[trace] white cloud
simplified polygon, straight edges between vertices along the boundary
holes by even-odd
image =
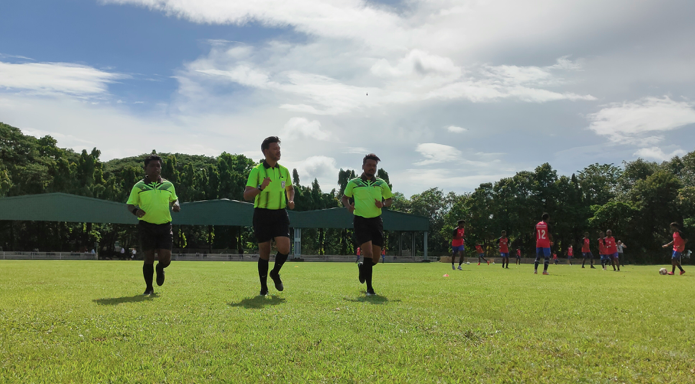
[[[314,120],[310,120],[300,117],[293,117],[286,123],[281,132],[282,138],[287,140],[308,139],[313,139],[323,141],[328,141],[332,138],[329,133],[322,130],[320,121]]]
[[[30,63],[16,64],[0,62],[0,87],[15,91],[28,91],[35,94],[66,94],[76,96],[92,96],[107,93],[107,84],[126,76],[119,74],[106,72],[87,66],[64,63]]]
[[[434,143],[421,143],[415,149],[426,159],[413,164],[418,165],[425,165],[456,161],[461,159],[462,152],[451,146]]]
[[[332,157],[319,155],[320,156],[312,156],[299,161],[287,161],[282,163],[290,169],[297,169],[300,179],[301,185],[310,185],[313,180],[317,179],[324,192],[329,192],[336,185],[339,169],[336,164],[336,160]]]
[[[370,150],[363,147],[346,147],[344,151],[344,153],[355,154],[360,154],[365,155],[371,152]]]
[[[687,152],[681,149],[677,149],[668,154],[664,152],[661,148],[657,147],[651,147],[647,148],[642,148],[635,152],[634,155],[640,157],[650,159],[655,159],[661,161],[671,160],[670,159],[676,156],[681,156],[687,153]]]
[[[660,98],[648,97],[635,101],[609,104],[599,111],[588,116],[591,123],[589,128],[599,135],[606,136],[613,142],[620,143],[643,145],[652,145],[662,140],[663,136],[653,133],[668,131],[680,128],[687,125],[695,123],[695,111],[691,103],[674,101],[667,97]]]
[[[462,133],[467,131],[467,129],[465,128],[452,125],[451,125],[447,127],[446,126],[447,131],[454,133]]]

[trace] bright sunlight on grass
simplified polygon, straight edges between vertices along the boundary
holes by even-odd
[[[533,266],[466,265],[463,271],[451,271],[449,264],[380,264],[374,268],[374,287],[379,296],[366,298],[354,263],[286,263],[282,273],[286,291],[278,293],[271,287],[271,297],[258,297],[256,262],[172,262],[164,287],[155,287],[155,296],[143,297],[142,262],[73,261],[1,261],[0,270],[1,382],[60,382],[274,382],[285,383],[316,382],[474,382],[683,383],[695,381],[695,338],[693,301],[695,269],[682,276],[660,276],[657,266],[640,267],[628,266],[621,272],[550,265],[550,276],[532,275]]]

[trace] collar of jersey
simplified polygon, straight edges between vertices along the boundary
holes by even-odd
[[[268,169],[269,168],[279,168],[279,162],[278,164],[277,162],[275,167],[271,167],[267,162],[265,159],[264,159],[262,163],[264,167],[264,168]]]

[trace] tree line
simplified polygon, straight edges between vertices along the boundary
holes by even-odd
[[[459,219],[466,220],[467,251],[473,253],[472,244],[479,242],[495,253],[494,241],[504,229],[515,247],[521,247],[525,256],[531,256],[535,250],[533,227],[543,211],[550,213],[556,251],[560,252],[573,244],[577,250],[583,233],[589,231],[594,244],[599,230],[612,229],[616,237],[629,246],[626,256],[639,263],[663,262],[668,254],[659,247],[669,239],[668,224],[674,221],[682,223],[688,236],[695,230],[695,151],[662,163],[651,162],[640,159],[621,164],[592,164],[570,176],[560,175],[546,162],[532,171],[522,171],[509,178],[482,184],[472,192],[460,194],[433,188],[409,197],[394,191],[393,210],[425,216],[430,220],[428,246],[430,255],[448,255],[452,231]],[[68,193],[113,201],[125,202],[132,186],[143,177],[142,161],[147,154],[102,162],[99,149],[76,151],[58,147],[55,139],[50,136],[38,138],[24,134],[17,128],[0,123],[0,197],[56,192]],[[242,201],[247,175],[258,160],[225,152],[218,156],[158,153],[164,160],[162,176],[172,181],[182,202],[225,198]],[[0,245],[6,250],[75,251],[93,248],[94,242],[111,251],[117,242],[120,246],[133,247],[137,246],[137,234],[133,225],[0,221]],[[175,247],[189,252],[254,250],[255,244],[251,228],[216,226],[175,226]],[[324,193],[316,179],[304,185],[296,169],[292,171],[296,194],[296,210],[311,210],[338,207],[347,182],[360,172],[340,169],[335,187]],[[305,254],[354,254],[356,246],[350,229],[303,229],[302,246]],[[417,251],[422,252],[423,240],[421,234],[386,233],[386,247],[391,255],[397,253],[400,236],[407,253],[414,239]],[[388,173],[380,168],[379,176],[390,183]]]

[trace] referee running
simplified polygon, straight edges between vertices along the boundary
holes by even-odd
[[[354,233],[362,253],[364,261],[358,265],[360,283],[367,283],[367,296],[372,296],[376,294],[372,286],[372,276],[373,266],[378,263],[381,253],[381,249],[384,245],[383,228],[383,222],[381,216],[382,207],[389,207],[392,202],[392,193],[387,183],[382,179],[376,177],[377,166],[380,159],[374,154],[368,154],[363,158],[362,175],[358,178],[350,180],[345,189],[342,202],[349,212],[354,214]],[[350,198],[354,199],[354,203],[350,204]]]
[[[156,155],[150,155],[144,161],[146,175],[144,179],[136,183],[133,187],[127,202],[127,210],[137,216],[139,220],[139,230],[141,241],[141,247],[145,254],[143,269],[143,274],[146,284],[144,295],[150,295],[154,293],[153,285],[154,261],[156,252],[159,261],[156,268],[157,274],[157,285],[162,286],[165,280],[164,268],[170,265],[173,237],[170,208],[175,212],[180,212],[180,207],[174,186],[170,181],[161,178],[162,159]]]
[[[263,140],[261,147],[265,159],[262,163],[253,168],[249,176],[244,193],[244,199],[248,201],[254,199],[254,207],[253,226],[255,235],[259,248],[258,272],[261,286],[260,295],[265,297],[268,293],[267,280],[271,247],[271,240],[275,240],[277,251],[274,267],[269,273],[277,291],[283,291],[284,287],[279,274],[280,270],[287,259],[290,249],[289,218],[285,208],[294,209],[294,197],[295,193],[288,169],[278,164],[281,156],[280,145],[280,139],[274,135]]]

